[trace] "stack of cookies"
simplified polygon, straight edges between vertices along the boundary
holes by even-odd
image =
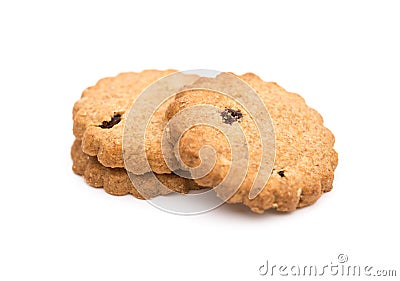
[[[323,124],[323,119],[316,111],[308,107],[301,96],[286,91],[275,83],[265,82],[255,75],[250,73],[239,76],[230,74],[252,88],[268,110],[269,116],[253,114],[252,119],[249,111],[240,103],[216,91],[205,89],[207,85],[212,88],[213,83],[217,83],[221,89],[236,89],[234,83],[226,83],[222,74],[214,78],[206,78],[191,74],[178,73],[174,70],[159,71],[155,70],[147,70],[140,73],[121,73],[115,77],[102,79],[94,86],[87,88],[73,107],[73,130],[75,138],[71,151],[74,172],[82,176],[89,185],[96,187],[103,187],[106,192],[113,195],[122,195],[131,194],[140,199],[147,199],[173,192],[184,193],[203,188],[213,188],[217,196],[229,203],[242,203],[258,214],[272,208],[281,211],[292,211],[297,208],[313,204],[323,193],[331,190],[334,173],[338,159],[334,148],[334,136]],[[144,164],[131,153],[127,155],[124,141],[124,130],[130,110],[138,97],[149,85],[171,74],[175,75],[176,85],[158,83],[158,92],[174,90],[178,94],[164,101],[154,112],[146,128],[143,146],[148,163]],[[191,107],[205,104],[215,107],[215,120],[220,120],[220,127],[229,131],[239,126],[247,137],[244,145],[249,150],[246,175],[243,179],[233,177],[220,188],[220,184],[229,173],[232,160],[231,145],[220,131],[213,127],[199,124],[181,134],[181,122],[174,122],[174,117]],[[271,167],[267,182],[253,197],[249,195],[260,168],[263,164],[259,131],[254,124],[271,118],[274,131],[274,161],[270,161]],[[214,151],[213,168],[200,177],[194,176],[197,167],[209,158],[199,152],[206,145],[212,147]],[[180,177],[185,172],[192,174],[192,178]],[[155,176],[162,184],[154,184],[151,179]],[[136,181],[131,180],[130,175],[134,175]],[[238,186],[232,191],[231,185]]]

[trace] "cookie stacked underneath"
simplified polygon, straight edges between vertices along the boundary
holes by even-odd
[[[150,178],[149,170],[138,175],[145,186],[141,186],[141,191],[145,189],[145,193],[139,193],[132,183],[124,166],[124,161],[122,153],[122,146],[123,130],[128,112],[135,99],[148,85],[159,79],[177,71],[171,70],[161,71],[150,70],[139,73],[122,73],[115,77],[102,79],[94,86],[88,88],[83,92],[80,100],[75,103],[73,110],[73,131],[76,138],[72,147],[71,152],[73,163],[73,171],[77,174],[83,176],[87,183],[94,187],[103,187],[106,192],[115,195],[122,195],[131,194],[140,199],[149,198],[174,192],[186,193],[192,189],[199,189],[198,185],[192,180],[182,178],[172,173],[165,163],[161,161],[160,143],[156,141],[149,144],[150,160],[157,177],[166,187],[162,188],[152,185],[146,179]],[[151,130],[155,135],[160,136],[165,123],[164,110],[156,113],[153,119]],[[194,75],[182,75],[179,80],[189,83],[199,78]],[[163,106],[168,108],[168,102]]]
[[[253,211],[259,213],[271,208],[281,211],[291,211],[314,203],[324,192],[331,191],[334,173],[337,163],[337,154],[333,148],[334,136],[323,124],[323,119],[316,111],[308,107],[300,96],[286,91],[275,83],[265,82],[253,74],[247,74],[237,77],[252,87],[265,105],[272,120],[275,133],[275,158],[273,169],[267,184],[255,198],[250,199],[249,195],[251,187],[258,170],[260,150],[259,146],[252,136],[255,130],[251,125],[249,113],[240,104],[212,91],[202,89],[185,91],[183,87],[177,96],[165,102],[153,115],[146,132],[145,149],[149,165],[128,171],[141,179],[140,193],[129,178],[124,159],[122,142],[124,129],[129,111],[136,98],[147,86],[161,78],[177,72],[173,70],[160,71],[154,70],[147,70],[140,73],[124,73],[112,78],[105,78],[83,92],[81,99],[75,103],[73,111],[74,126],[73,131],[76,138],[71,150],[74,173],[83,176],[87,183],[95,187],[103,187],[106,192],[115,195],[131,194],[140,199],[147,199],[172,192],[186,193],[191,190],[208,187],[215,188],[228,173],[231,156],[226,142],[218,131],[207,126],[199,126],[187,131],[181,136],[174,135],[179,125],[168,121],[185,108],[200,104],[210,104],[217,108],[216,113],[221,119],[221,126],[232,126],[233,121],[239,124],[249,135],[249,149],[250,165],[245,179],[234,194],[228,197],[216,188],[216,195],[228,203],[243,203]],[[211,172],[205,176],[194,180],[182,178],[173,173],[178,169],[193,168],[201,163],[199,151],[206,144],[214,148],[218,156]],[[202,85],[212,84],[219,79],[204,78],[194,75],[179,74],[179,84]],[[167,128],[171,132],[168,142],[170,146],[167,153],[161,148],[163,132]],[[147,179],[152,172],[165,187],[153,186]],[[176,162],[172,167],[166,164],[165,158],[174,159],[168,164]],[[177,151],[181,155],[175,159]],[[164,88],[161,82],[160,91]]]

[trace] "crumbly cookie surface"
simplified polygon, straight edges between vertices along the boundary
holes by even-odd
[[[261,151],[259,136],[256,128],[245,108],[232,99],[208,90],[193,90],[183,91],[169,107],[166,113],[167,119],[171,119],[174,115],[183,110],[199,104],[211,104],[219,109],[214,113],[220,115],[223,126],[230,126],[234,123],[240,125],[248,138],[249,158],[249,164],[246,176],[239,188],[233,195],[227,198],[230,193],[230,185],[215,189],[218,195],[229,203],[245,203],[253,212],[261,213],[273,207],[279,211],[292,211],[297,208],[313,204],[323,193],[331,190],[335,170],[338,160],[337,153],[333,148],[335,139],[333,135],[323,124],[323,119],[319,113],[307,105],[301,96],[286,91],[275,83],[265,82],[251,72],[238,77],[251,86],[257,93],[267,108],[272,120],[275,133],[275,159],[273,171],[264,189],[253,199],[249,199],[249,193],[258,171]],[[172,122],[169,129],[171,133],[170,141],[175,147],[175,151],[179,152],[182,162],[189,167],[195,167],[201,164],[199,152],[204,145],[209,145],[215,149],[217,156],[215,165],[209,174],[201,178],[195,180],[199,185],[215,187],[222,181],[227,174],[231,165],[231,155],[228,142],[219,131],[208,126],[196,126],[187,131],[181,136],[174,135],[179,125]],[[216,81],[210,80],[210,87]],[[207,85],[203,80],[201,85]]]
[[[138,190],[132,183],[125,169],[123,168],[112,168],[106,167],[100,164],[95,157],[85,154],[82,150],[82,144],[80,140],[75,140],[71,149],[71,155],[73,162],[73,166],[72,168],[75,173],[82,176],[88,184],[94,187],[103,187],[106,192],[113,195],[122,195],[131,194],[137,198],[142,199],[149,199],[159,195],[165,195],[173,191],[181,193],[188,193],[189,190],[195,190],[201,188],[192,180],[185,179],[173,174],[156,174],[157,179],[165,185],[165,187],[161,188],[149,180],[150,176],[149,173],[142,175],[137,175],[143,184],[140,188],[140,193]]]
[[[74,123],[73,130],[76,139],[81,140],[83,152],[91,156],[97,157],[100,164],[106,167],[119,168],[124,168],[124,163],[122,141],[124,127],[129,110],[135,100],[139,95],[147,86],[161,78],[176,72],[175,70],[167,70],[163,71],[155,70],[146,70],[139,73],[122,73],[114,77],[106,78],[102,79],[95,85],[86,89],[82,94],[81,98],[75,104],[73,110],[73,119]],[[164,117],[166,108],[168,107],[168,100],[154,113],[148,127],[146,147],[145,147],[151,169],[157,174],[171,173],[170,168],[165,164],[161,150],[161,142],[162,130],[165,123]],[[191,83],[199,77],[195,75],[183,75],[179,76],[179,83]],[[143,174],[151,170],[141,170],[136,174]],[[160,83],[160,92],[167,86]]]

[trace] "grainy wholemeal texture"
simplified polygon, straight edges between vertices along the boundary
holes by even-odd
[[[261,152],[260,142],[257,128],[244,107],[228,97],[209,90],[189,90],[181,92],[167,110],[166,117],[170,119],[179,112],[195,105],[204,104],[210,104],[217,107],[214,114],[220,117],[222,126],[231,126],[239,124],[247,137],[249,152],[249,164],[247,174],[239,189],[232,196],[228,197],[233,187],[228,183],[238,184],[234,179],[220,188],[216,188],[217,195],[229,203],[243,203],[249,207],[255,212],[260,213],[267,209],[274,208],[280,211],[291,211],[297,208],[313,204],[323,193],[331,190],[334,173],[338,160],[337,154],[333,147],[335,139],[332,133],[324,127],[321,115],[316,111],[307,106],[303,98],[296,94],[288,92],[275,83],[265,82],[251,72],[238,77],[253,87],[267,108],[271,117],[275,133],[275,145],[276,153],[273,171],[265,187],[258,196],[253,199],[249,199],[249,193],[258,170]],[[170,136],[169,140],[175,147],[175,152],[179,152],[182,166],[196,167],[201,164],[199,152],[204,145],[209,145],[215,149],[217,156],[216,164],[208,175],[195,180],[199,185],[215,187],[225,178],[231,165],[232,156],[229,147],[228,141],[220,131],[208,126],[196,126],[187,131],[181,136],[175,135],[180,131],[178,122],[169,124]],[[218,80],[223,74],[215,79],[209,78],[203,78],[195,83],[212,87],[213,83],[225,83]],[[228,89],[232,85],[225,85]],[[207,156],[202,160],[207,161]]]
[[[261,151],[260,131],[255,121],[267,122],[270,117],[259,112],[248,112],[246,107],[234,100],[215,91],[216,84],[219,91],[241,89],[236,82],[224,84],[223,76],[228,74],[221,74],[215,79],[182,74],[178,75],[175,85],[161,82],[157,84],[156,93],[165,91],[183,89],[175,98],[165,101],[152,116],[147,128],[144,146],[149,166],[144,165],[136,158],[135,149],[124,162],[122,141],[128,112],[135,100],[146,87],[161,78],[176,72],[175,70],[158,71],[154,70],[147,70],[140,73],[123,73],[111,78],[105,78],[83,92],[81,99],[74,106],[73,113],[75,142],[71,150],[74,172],[82,176],[91,186],[104,187],[106,192],[116,195],[133,194],[136,198],[146,199],[169,193],[169,189],[183,193],[203,187],[215,187],[216,194],[229,203],[243,203],[253,211],[259,213],[271,208],[281,211],[291,211],[314,203],[323,193],[331,190],[335,170],[338,160],[337,154],[333,148],[334,136],[323,124],[323,120],[319,113],[307,106],[303,98],[296,94],[287,92],[275,83],[263,81],[254,74],[248,73],[238,77],[252,87],[265,105],[272,120],[275,135],[274,139],[268,138],[267,146],[275,147],[275,161],[268,159],[273,167],[269,180],[262,191],[254,199],[250,199],[249,194],[260,167]],[[213,114],[217,121],[228,130],[240,127],[246,136],[246,142],[232,145],[248,147],[249,155],[248,169],[243,182],[238,179],[241,169],[234,170],[234,177],[224,182],[232,163],[231,143],[226,139],[221,132],[210,126],[195,126],[181,136],[177,133],[181,124],[172,122],[167,129],[167,150],[161,151],[161,140],[166,123],[183,110],[199,104],[207,104],[215,106]],[[216,163],[208,174],[194,180],[186,180],[172,173],[171,170],[201,166],[199,151],[206,145],[213,147],[216,153]],[[133,185],[125,169],[130,169],[139,180],[140,192]],[[150,171],[154,171],[157,177],[166,187],[155,186],[149,181]],[[208,153],[203,151],[202,160],[207,162]],[[251,103],[251,98],[242,91],[241,95]],[[201,88],[210,88],[215,90],[199,89],[189,89],[197,86]],[[180,163],[174,158],[180,154]],[[165,158],[171,166],[165,165]],[[137,112],[137,116],[141,118],[141,112]]]
[[[163,71],[153,70],[146,70],[139,73],[122,73],[114,77],[106,78],[102,79],[95,85],[86,89],[82,94],[81,99],[75,103],[73,111],[73,119],[74,123],[73,130],[76,139],[81,140],[83,152],[91,156],[95,156],[102,165],[106,167],[119,168],[125,168],[122,147],[123,130],[129,110],[137,97],[147,86],[161,78],[176,72],[175,70],[167,70]],[[162,130],[165,125],[164,113],[168,105],[168,100],[154,114],[146,131],[147,140],[145,149],[147,154],[147,158],[152,171],[159,174],[167,173],[171,173],[171,171],[164,162],[161,151],[161,142]],[[175,82],[178,86],[185,83],[190,83],[199,78],[195,75],[188,75],[180,74],[175,77]],[[173,87],[170,80],[168,85],[161,83],[157,84],[160,91]],[[147,168],[138,172],[132,171],[136,174],[143,174],[151,170]],[[164,155],[168,158],[168,150]]]
[[[125,169],[123,168],[113,168],[105,167],[98,162],[96,158],[88,155],[83,152],[81,148],[81,141],[75,140],[71,149],[71,155],[73,162],[73,171],[77,174],[82,176],[88,184],[94,187],[103,187],[106,192],[113,195],[122,195],[131,194],[140,199],[149,199],[156,196],[168,194],[172,190],[181,193],[186,193],[190,190],[195,190],[200,188],[194,181],[182,178],[174,174],[161,174],[156,176],[166,187],[162,189],[146,180],[151,176],[148,174],[140,175],[136,176],[143,179],[143,184],[140,188],[140,193],[132,183]]]

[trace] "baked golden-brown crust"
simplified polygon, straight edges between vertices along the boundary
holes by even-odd
[[[186,193],[190,190],[195,190],[201,188],[192,180],[182,178],[174,174],[156,174],[157,179],[166,187],[161,188],[150,181],[146,180],[151,176],[149,174],[139,175],[135,176],[142,179],[143,184],[140,188],[140,193],[138,190],[132,183],[125,169],[123,168],[113,168],[105,167],[99,163],[95,157],[85,154],[82,150],[80,140],[75,140],[71,149],[71,155],[73,162],[73,166],[72,168],[75,173],[82,176],[88,184],[94,187],[103,187],[106,192],[113,195],[122,195],[131,194],[140,199],[149,199],[156,196],[168,194],[172,191],[182,193]]]
[[[273,171],[264,189],[253,199],[249,199],[249,193],[259,168],[261,149],[257,128],[246,109],[235,100],[210,90],[192,90],[184,91],[177,96],[166,112],[167,119],[172,119],[179,111],[201,104],[210,104],[220,109],[214,114],[221,114],[228,109],[238,110],[242,115],[238,123],[242,128],[247,138],[249,151],[249,164],[246,177],[236,192],[228,198],[229,186],[216,189],[217,194],[228,203],[245,203],[253,212],[261,213],[267,209],[274,208],[280,211],[292,211],[297,208],[313,204],[323,193],[331,190],[335,170],[338,160],[337,152],[333,149],[335,139],[332,133],[324,127],[321,115],[313,109],[307,106],[303,98],[296,94],[287,92],[275,83],[265,82],[254,74],[248,73],[238,77],[251,86],[256,92],[267,108],[273,123],[275,135],[275,159]],[[195,167],[201,164],[199,152],[204,145],[209,145],[215,149],[217,156],[216,163],[210,173],[205,176],[195,180],[199,185],[215,187],[225,178],[231,165],[232,156],[229,147],[228,141],[220,131],[208,126],[196,126],[185,132],[177,143],[178,136],[174,135],[178,125],[171,122],[170,127],[171,136],[170,141],[175,147],[175,151],[179,151],[181,162],[190,167]],[[228,122],[222,126],[232,126]],[[227,121],[221,118],[221,124]],[[219,83],[225,83],[222,79]],[[203,81],[202,85],[208,84]]]
[[[95,85],[86,89],[82,94],[81,99],[76,102],[73,109],[73,119],[74,123],[73,130],[76,139],[81,140],[83,152],[91,156],[95,156],[102,165],[106,167],[119,168],[124,168],[124,163],[122,142],[124,127],[128,113],[135,100],[146,87],[157,80],[168,75],[177,72],[174,70],[167,70],[163,71],[155,70],[146,70],[139,73],[122,73],[114,77],[106,78],[102,79]],[[167,173],[171,173],[171,171],[164,161],[161,151],[161,142],[162,130],[165,123],[164,117],[168,104],[168,100],[153,115],[146,132],[147,140],[145,149],[148,156],[149,165],[154,172],[160,174]],[[180,83],[189,83],[199,78],[195,75],[182,75],[176,77]],[[167,86],[160,83],[160,92]],[[142,174],[151,171],[147,169],[136,174]]]

